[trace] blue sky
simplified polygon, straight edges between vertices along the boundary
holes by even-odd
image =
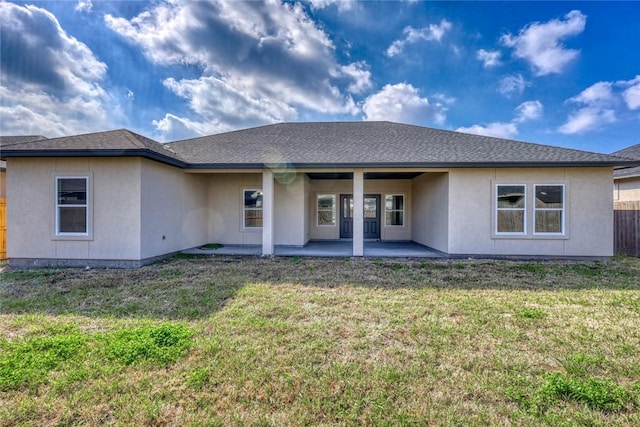
[[[205,2],[171,0],[139,1],[0,2],[0,134],[41,134],[51,137],[125,127],[162,142],[283,121],[334,121],[387,120],[601,152],[612,152],[640,142],[640,2],[431,2],[409,1],[362,2],[333,0],[245,2],[233,0]]]

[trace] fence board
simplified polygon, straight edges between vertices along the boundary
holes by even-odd
[[[0,198],[0,260],[6,259],[6,198]]]
[[[640,257],[640,201],[624,201],[614,203],[614,250],[616,254],[623,254],[638,257]]]

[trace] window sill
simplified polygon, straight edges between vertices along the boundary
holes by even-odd
[[[94,238],[90,235],[54,235],[51,240],[54,241],[90,241]]]
[[[565,234],[566,235],[558,235],[550,234],[544,235],[540,234],[530,235],[521,234],[517,235],[499,235],[493,234],[490,239],[501,240],[569,240],[569,236]]]

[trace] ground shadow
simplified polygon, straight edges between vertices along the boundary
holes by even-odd
[[[124,317],[189,320],[207,318],[222,309],[228,300],[247,284],[262,283],[277,285],[284,284],[332,288],[347,286],[381,289],[425,289],[555,291],[590,289],[640,290],[640,259],[619,257],[610,263],[554,261],[538,262],[475,260],[444,260],[369,258],[332,258],[211,256],[179,255],[169,260],[135,270],[86,269],[37,269],[17,270],[8,268],[0,274],[0,314],[23,314],[27,313],[70,314],[94,317]]]

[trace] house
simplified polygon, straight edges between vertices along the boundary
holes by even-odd
[[[595,153],[388,122],[345,122],[337,123],[282,123],[163,144],[124,129],[30,142],[1,151],[8,164],[8,251],[11,265],[141,266],[179,251],[208,243],[261,245],[263,255],[272,255],[277,245],[303,246],[310,241],[350,240],[353,256],[362,256],[368,240],[413,241],[452,256],[527,257],[609,257],[613,254],[612,205],[611,185],[614,167],[637,166],[639,162]]]
[[[0,260],[6,260],[6,162],[0,159]],[[27,136],[0,136],[0,155],[4,147],[6,147],[35,140],[46,139],[44,136],[34,135],[29,135]]]
[[[614,201],[640,201],[640,166],[637,167],[627,168],[614,171]],[[611,154],[615,156],[629,158],[631,159],[640,160],[640,144],[635,145]]]

